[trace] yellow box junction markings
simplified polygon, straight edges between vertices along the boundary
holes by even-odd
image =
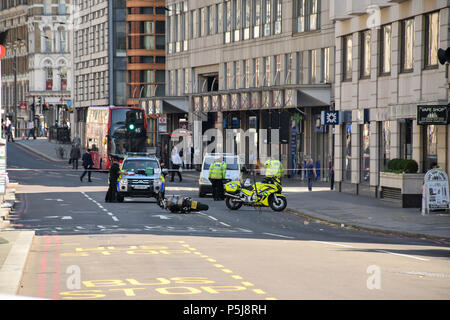
[[[241,276],[235,274],[230,269],[226,269],[223,265],[216,263],[217,261],[207,255],[203,254],[183,241],[145,241],[155,243],[179,243],[185,249],[170,249],[166,246],[162,245],[139,245],[113,246],[103,246],[87,248],[76,248],[74,252],[61,253],[60,256],[88,256],[92,253],[99,253],[105,256],[109,256],[113,253],[125,251],[128,254],[135,254],[152,255],[161,254],[166,255],[184,253],[182,254],[191,253],[204,259],[209,262],[214,263],[214,267],[218,268],[229,275],[236,280],[244,280]],[[84,286],[88,288],[99,288],[115,286],[126,286],[128,283],[134,286],[148,286],[176,284],[211,284],[216,282],[203,277],[176,277],[168,279],[159,276],[154,283],[142,283],[134,279],[118,280],[100,280],[82,281]],[[197,294],[204,292],[212,294],[218,294],[223,292],[242,291],[254,286],[251,282],[245,281],[241,281],[242,286],[202,286],[198,288],[183,286],[155,288],[155,291],[164,295],[174,295]],[[79,290],[75,291],[68,291],[59,293],[63,299],[99,299],[106,296],[104,291],[100,290]],[[113,292],[118,291],[122,291],[125,296],[130,297],[136,296],[135,290],[145,290],[146,288],[139,287],[137,288],[121,288],[107,289]],[[261,289],[252,289],[253,292],[259,295],[267,294]],[[266,296],[265,300],[276,300],[276,298]]]

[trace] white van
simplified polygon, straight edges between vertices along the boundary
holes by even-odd
[[[227,165],[226,176],[226,180],[239,180],[241,176],[241,163],[238,155],[223,153],[209,153],[211,154],[206,154],[203,160],[199,181],[199,197],[204,197],[208,193],[212,193],[212,186],[211,182],[208,178],[209,170],[210,165],[215,161],[217,157],[223,157],[223,158]]]

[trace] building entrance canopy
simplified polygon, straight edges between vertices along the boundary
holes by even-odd
[[[146,100],[142,100],[140,106],[145,109],[147,115],[152,115],[159,114],[188,113],[189,111],[189,102],[188,98],[183,97],[179,98],[171,97],[158,97],[158,98]]]

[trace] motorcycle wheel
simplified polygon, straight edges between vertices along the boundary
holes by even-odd
[[[269,204],[272,210],[275,211],[279,212],[283,211],[286,207],[287,205],[287,201],[285,197],[277,197],[277,200],[275,200],[275,196],[273,194],[269,199]]]
[[[227,197],[225,201],[226,206],[231,210],[237,210],[242,207],[242,202],[235,202],[233,198]]]

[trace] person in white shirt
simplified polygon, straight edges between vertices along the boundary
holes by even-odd
[[[28,128],[29,132],[28,130],[27,141],[30,137],[31,136],[35,137],[34,136],[34,123],[31,119],[28,123]]]
[[[178,175],[180,183],[182,180],[182,176],[180,170],[180,169],[182,165],[182,161],[178,151],[177,147],[173,147],[171,156],[172,166],[171,181],[172,183],[174,181],[175,171]]]

